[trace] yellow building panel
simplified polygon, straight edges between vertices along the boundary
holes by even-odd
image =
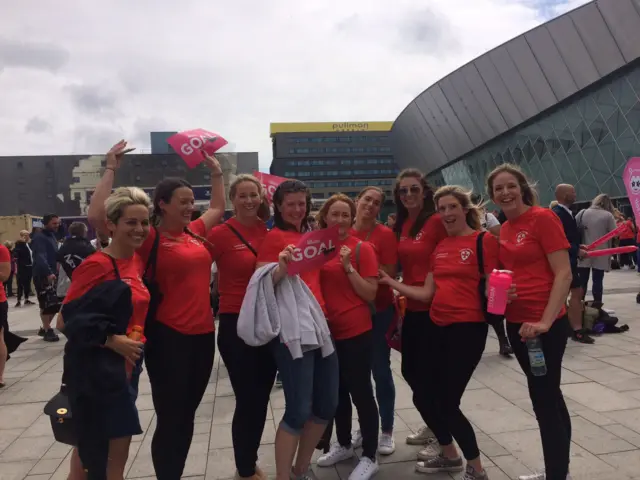
[[[359,131],[363,132],[374,131],[390,131],[394,122],[369,121],[371,122],[328,122],[306,123],[270,123],[270,135],[281,133],[305,133],[328,132],[355,132]]]

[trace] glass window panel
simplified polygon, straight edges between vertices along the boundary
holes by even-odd
[[[633,107],[627,112],[625,116],[631,128],[636,135],[640,132],[640,101],[635,103]]]
[[[530,141],[527,141],[523,147],[523,151],[524,157],[527,162],[529,162],[534,158],[535,152],[532,146]]]
[[[640,145],[636,138],[630,130],[627,130],[621,137],[616,140],[616,144],[619,150],[618,154],[614,154],[610,167],[611,171],[614,173],[623,168],[628,158],[635,156],[640,156]]]
[[[553,155],[561,148],[561,143],[554,135],[553,137],[547,138],[545,142],[547,146],[547,148],[550,154]]]
[[[514,162],[518,165],[522,164],[524,160],[524,155],[522,149],[519,147],[517,147],[513,149],[512,154]]]
[[[534,150],[538,158],[542,158],[542,157],[546,152],[547,149],[545,144],[541,137],[538,137],[535,141],[533,145]]]
[[[629,127],[629,126],[621,111],[617,109],[607,120],[606,122],[609,129],[614,136],[614,138],[620,137]]]
[[[575,173],[566,155],[561,149],[553,158],[554,163],[557,169],[560,174],[562,181],[556,183],[567,183],[575,185],[578,179],[577,175]]]
[[[562,131],[567,125],[566,120],[564,116],[561,111],[558,111],[550,116],[549,120],[553,127],[555,131]]]
[[[573,131],[582,121],[582,117],[579,111],[575,105],[571,105],[566,108],[564,112],[567,123],[570,130]]]
[[[586,123],[589,124],[593,121],[599,116],[599,112],[593,99],[591,96],[587,96],[579,101],[577,104],[578,109]]]
[[[634,89],[637,94],[640,93],[640,68],[636,68],[636,69],[629,73],[626,77],[630,84]]]
[[[604,87],[599,91],[595,94],[595,100],[598,106],[598,107],[604,118],[608,118],[612,113],[618,109],[617,104],[608,89],[609,88]]]
[[[540,163],[544,172],[545,172],[547,178],[552,180],[560,176],[552,157],[548,152],[540,159]]]
[[[578,126],[574,129],[573,134],[575,140],[580,148],[581,148],[591,139],[591,135],[588,129],[586,124],[584,122],[580,122]]]
[[[506,149],[502,154],[504,163],[505,162],[512,163],[514,163],[514,160],[512,155],[511,154],[510,150]]]
[[[586,173],[588,169],[585,162],[581,152],[578,148],[574,146],[567,155],[569,162],[573,169],[577,177],[580,178]]]
[[[586,198],[591,199],[600,193],[599,189],[595,180],[591,172],[587,171],[585,175],[578,181],[576,188],[580,193],[581,198]]]
[[[612,167],[612,163],[614,158],[615,152],[617,149],[615,142],[611,134],[608,134],[599,145],[600,152],[604,160],[609,167],[610,171],[613,171]]]
[[[614,82],[610,87],[612,93],[619,106],[621,107],[622,111],[626,113],[638,100],[632,88],[624,77]]]
[[[602,117],[599,116],[590,124],[589,129],[596,143],[600,143],[608,133],[608,130]]]
[[[565,153],[569,151],[573,146],[575,144],[575,140],[574,140],[571,132],[567,127],[566,129],[562,131],[562,132],[558,137]]]
[[[623,196],[622,191],[621,193],[620,188],[616,182],[613,177],[610,177],[600,184],[600,192],[607,194],[612,197],[616,197]]]

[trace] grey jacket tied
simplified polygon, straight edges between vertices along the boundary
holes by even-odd
[[[277,337],[286,345],[294,359],[301,358],[304,352],[320,349],[324,358],[331,355],[334,349],[326,319],[320,306],[311,291],[298,275],[285,277],[276,286],[273,282],[273,270],[277,267],[278,263],[270,263],[256,270],[249,282],[239,315],[237,326],[237,334],[248,346],[260,346],[265,345]]]

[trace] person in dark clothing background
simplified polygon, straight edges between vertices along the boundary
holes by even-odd
[[[17,300],[16,307],[20,307],[24,295],[24,305],[32,305],[35,303],[28,299],[32,294],[31,285],[33,274],[33,253],[30,245],[31,239],[29,232],[23,229],[20,233],[20,240],[17,241],[13,254],[17,264]]]
[[[81,222],[75,222],[70,225],[69,230],[70,237],[66,239],[62,246],[58,251],[57,256],[57,260],[63,268],[69,279],[71,279],[73,272],[85,259],[96,251],[87,238],[87,226]]]
[[[594,339],[587,334],[582,325],[582,291],[577,262],[580,250],[581,237],[576,220],[570,208],[576,199],[576,192],[574,186],[567,184],[560,184],[556,187],[555,196],[557,203],[551,210],[561,219],[565,234],[570,245],[569,254],[572,273],[573,277],[572,280],[569,300],[568,317],[572,330],[571,335],[574,340],[581,343],[590,344],[594,344]]]
[[[51,297],[47,293],[52,287],[55,293],[55,286],[57,278],[57,262],[58,242],[55,234],[60,226],[60,218],[54,214],[48,214],[43,217],[44,227],[41,232],[34,235],[32,242],[34,284],[38,298],[42,327],[38,333],[46,342],[54,342],[60,339],[51,327],[52,319],[60,309],[60,305],[49,305],[47,299]]]
[[[3,282],[4,286],[5,293],[8,298],[14,296],[13,289],[13,281],[16,273],[15,260],[13,256],[13,251],[15,247],[15,243],[8,240],[4,242],[4,246],[7,248],[10,253],[11,258],[10,265],[10,270],[9,277]]]

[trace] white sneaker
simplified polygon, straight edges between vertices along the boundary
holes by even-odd
[[[347,480],[369,480],[378,472],[379,468],[378,462],[371,459],[367,457],[362,457],[356,467],[349,476]]]
[[[439,456],[441,452],[440,446],[435,438],[431,437],[428,440],[427,446],[423,449],[418,452],[417,456],[418,460],[423,461],[427,461],[434,458]]]
[[[546,478],[544,471],[540,472],[527,475],[520,476],[519,475],[518,480],[545,480]],[[568,479],[569,480],[569,476]]]
[[[420,428],[417,432],[406,437],[406,443],[410,445],[425,445],[429,443],[428,440],[434,436],[430,429],[425,425]]]
[[[320,467],[329,467],[334,465],[339,462],[349,459],[355,456],[355,451],[354,453],[353,447],[342,447],[339,443],[335,443],[331,445],[329,452],[320,456],[317,461],[317,465]]]
[[[360,448],[362,445],[363,438],[361,432],[361,430],[356,430],[356,431],[352,433],[352,447],[355,449]]]
[[[378,451],[381,455],[390,455],[394,453],[396,448],[395,441],[393,435],[385,433],[381,433],[379,438]]]

